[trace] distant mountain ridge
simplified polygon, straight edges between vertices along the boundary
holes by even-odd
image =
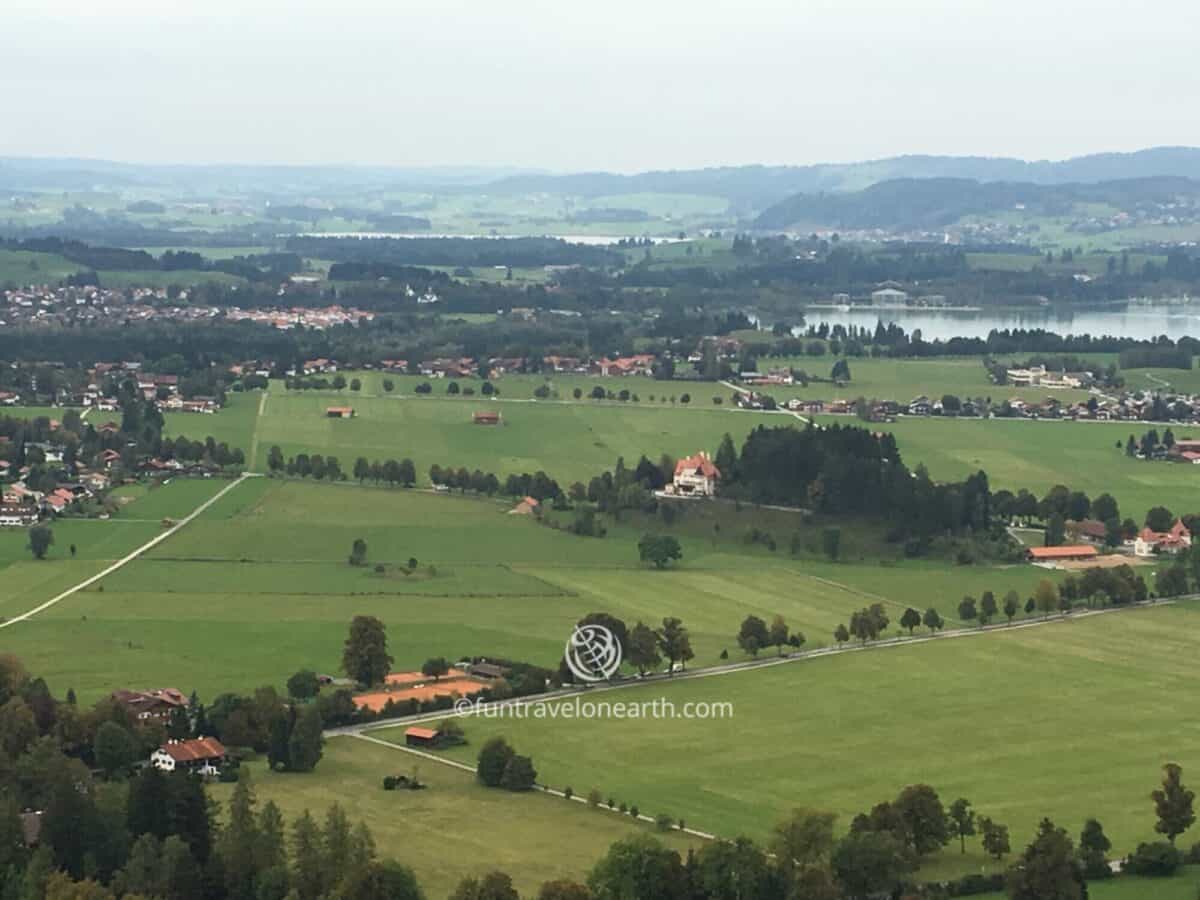
[[[312,194],[364,187],[448,192],[531,193],[539,192],[576,195],[589,198],[636,193],[700,194],[725,198],[738,215],[753,215],[792,195],[859,191],[878,183],[900,179],[960,178],[983,182],[1003,182],[1054,185],[1173,176],[1200,179],[1200,148],[1158,147],[1127,153],[1100,153],[1059,161],[1029,161],[1000,157],[909,155],[871,161],[793,166],[744,165],[691,170],[651,171],[628,175],[603,172],[555,174],[498,166],[423,167],[276,165],[149,165],[80,159],[0,158],[0,187],[6,190],[87,189],[96,186],[172,185],[198,191],[231,188],[268,193],[308,192]]]
[[[865,162],[792,166],[745,166],[690,170],[655,171],[629,175],[598,172],[563,175],[517,175],[487,185],[490,192],[528,193],[537,191],[595,196],[648,192],[701,194],[722,196],[744,211],[761,209],[792,194],[857,191],[888,180],[905,179],[960,178],[981,182],[1023,182],[1038,185],[1051,185],[1174,176],[1200,179],[1200,148],[1162,147],[1126,153],[1094,154],[1061,161],[1028,161],[1006,158],[911,155]]]
[[[842,229],[936,229],[946,227],[966,216],[994,214],[1020,207],[1031,213],[1053,216],[1069,215],[1077,204],[1102,204],[1124,211],[1143,210],[1182,200],[1200,207],[1200,179],[1162,175],[1114,180],[1052,184],[1000,181],[988,182],[965,178],[902,178],[879,182],[860,191],[836,193],[801,193],[788,198],[764,210],[753,222],[754,227],[763,230],[786,230],[796,227],[826,226]]]

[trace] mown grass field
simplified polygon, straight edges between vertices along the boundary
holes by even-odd
[[[351,392],[278,392],[273,389],[257,422],[256,466],[264,471],[270,446],[279,444],[285,456],[314,452],[336,456],[347,471],[359,455],[372,459],[412,457],[424,482],[431,464],[462,466],[495,473],[502,479],[508,474],[544,470],[565,487],[575,480],[587,480],[612,466],[622,454],[632,466],[642,452],[657,460],[664,451],[680,457],[703,449],[714,452],[725,432],[733,433],[739,440],[760,422],[786,422],[786,417],[753,414],[711,406],[703,412],[660,404],[602,404],[487,401],[483,398],[368,396]],[[232,425],[220,423],[227,410],[213,416],[171,417],[169,427],[196,438],[219,433],[249,451],[254,429],[248,410],[257,411],[258,394],[236,396]],[[474,411],[499,410],[504,422],[496,427],[473,424]],[[328,406],[353,405],[357,414],[353,419],[329,419],[325,413]]]
[[[987,473],[993,490],[1027,488],[1039,495],[1059,483],[1094,497],[1107,491],[1118,499],[1122,513],[1140,520],[1148,508],[1163,504],[1179,514],[1200,509],[1200,474],[1195,467],[1160,461],[1145,461],[1128,458],[1114,446],[1132,434],[1139,439],[1148,426],[1138,423],[947,419],[907,419],[871,427],[894,432],[903,458],[910,467],[924,463],[934,478],[961,478],[982,468]],[[1200,429],[1175,428],[1176,437],[1200,436]],[[820,422],[833,422],[835,417],[820,417]],[[851,422],[843,416],[836,421]]]
[[[130,501],[110,520],[66,518],[51,523],[55,541],[43,561],[34,560],[28,548],[28,531],[22,528],[0,528],[0,616],[7,617],[23,612],[44,600],[101,570],[110,562],[123,556],[161,532],[163,518],[182,518],[228,483],[220,480],[173,479],[169,484],[151,490],[141,487],[131,490],[122,488],[119,493]],[[73,557],[70,551],[72,545],[77,549]]]
[[[427,492],[261,479],[242,482],[181,532],[87,590],[8,631],[4,638],[33,670],[89,699],[126,684],[172,683],[206,696],[282,682],[299,667],[337,673],[347,623],[356,614],[378,615],[387,625],[396,669],[415,668],[430,656],[502,656],[556,666],[573,623],[589,612],[606,611],[632,622],[678,616],[690,627],[697,665],[717,663],[723,650],[742,659],[734,636],[745,615],[782,616],[814,647],[831,643],[832,630],[856,609],[876,601],[887,604],[895,624],[906,606],[936,606],[949,621],[962,594],[1017,589],[1024,598],[1045,573],[1025,566],[939,568],[929,563],[819,562],[745,543],[741,528],[730,527],[718,538],[693,536],[680,527],[685,559],[673,570],[658,572],[639,564],[635,545],[643,526],[618,523],[605,538],[583,538],[506,513],[510,504]],[[358,536],[368,543],[368,566],[350,567],[346,556]],[[158,529],[157,519],[138,523],[143,541]],[[50,563],[29,564],[35,572],[57,572]],[[418,561],[417,571],[404,575],[410,557]],[[752,511],[730,521],[753,522]]]
[[[270,446],[278,444],[287,457],[303,452],[337,456],[347,470],[359,454],[371,459],[411,457],[423,482],[432,463],[506,474],[544,470],[564,486],[610,469],[621,454],[631,466],[642,452],[656,461],[664,452],[678,457],[704,448],[713,453],[726,431],[739,443],[756,425],[800,425],[791,414],[748,413],[730,408],[727,388],[711,383],[671,383],[667,403],[662,402],[664,383],[645,378],[605,379],[571,376],[552,376],[550,400],[532,401],[533,388],[548,381],[541,376],[515,375],[497,379],[502,397],[446,396],[447,380],[433,380],[434,394],[422,397],[411,392],[425,378],[359,372],[363,390],[286,392],[276,383],[264,400],[262,393],[231,394],[228,407],[214,416],[168,414],[167,431],[201,439],[209,434],[255,454],[254,467],[264,471]],[[902,455],[910,467],[923,463],[935,479],[956,479],[984,468],[994,489],[1045,491],[1060,483],[1094,496],[1107,491],[1118,497],[1126,514],[1139,518],[1151,507],[1165,503],[1179,513],[1200,509],[1200,474],[1186,466],[1131,460],[1115,448],[1132,433],[1139,437],[1146,427],[1138,423],[955,419],[932,417],[871,426],[896,433]],[[985,374],[977,361],[913,361],[867,360],[851,362],[855,379],[844,393],[822,383],[793,389],[798,396],[907,396],[919,392],[940,397],[929,385],[988,396]],[[639,402],[591,401],[585,396],[596,383],[608,389],[638,392]],[[480,410],[500,411],[505,424],[495,427],[474,425],[471,414]],[[328,419],[324,410],[332,405],[354,405],[355,419]],[[819,423],[859,424],[853,417],[817,416]],[[385,376],[397,383],[392,395],[381,390]],[[1181,426],[1175,436],[1200,436]],[[466,379],[459,384],[479,388],[479,379]],[[683,393],[690,393],[689,405],[678,402]],[[712,396],[723,396],[722,405],[713,405]],[[572,399],[577,386],[585,399]]]
[[[828,382],[811,382],[807,387],[798,385],[765,389],[779,401],[793,398],[830,400],[839,399],[851,401],[861,396],[867,399],[894,400],[905,405],[921,394],[937,401],[948,394],[962,398],[991,398],[995,404],[1010,398],[1041,402],[1051,395],[1064,403],[1087,399],[1088,392],[1080,390],[1048,390],[1044,388],[1022,388],[995,385],[990,380],[980,357],[925,359],[847,358],[852,378],[843,388]],[[796,368],[827,379],[838,356],[815,357],[764,357],[758,363],[760,372],[776,368]]]
[[[835,810],[844,829],[853,815],[919,781],[935,785],[945,802],[965,795],[979,811],[1011,826],[1014,849],[1028,842],[1040,817],[1049,816],[1075,834],[1089,815],[1101,819],[1118,855],[1154,837],[1151,792],[1166,761],[1183,764],[1186,781],[1200,777],[1200,728],[1185,711],[1193,680],[1192,648],[1200,611],[1195,605],[1124,612],[1026,629],[818,659],[760,670],[590,695],[592,699],[669,700],[680,713],[688,701],[730,701],[735,705],[732,719],[466,719],[462,722],[474,747],[493,734],[503,734],[522,752],[531,754],[544,784],[594,786],[653,815],[662,811],[727,837],[743,833],[762,839],[777,818],[799,805]],[[922,871],[928,877],[992,868],[975,841],[964,858],[951,846]],[[474,758],[468,747],[449,754],[463,761]],[[397,739],[396,729],[374,734]]]
[[[331,802],[340,802],[352,822],[363,821],[371,828],[380,857],[391,857],[413,867],[427,898],[447,897],[463,877],[477,877],[496,868],[509,873],[522,896],[534,896],[542,881],[565,878],[581,881],[610,844],[640,830],[656,833],[657,838],[682,853],[699,842],[674,832],[662,834],[625,816],[538,793],[519,794],[481,787],[468,773],[350,737],[336,737],[326,744],[324,757],[314,772],[302,775],[272,773],[259,763],[249,764],[259,805],[270,799],[279,805],[289,823],[308,809],[320,821]],[[415,766],[427,790],[383,792],[380,781],[387,774],[411,775]],[[220,801],[228,801],[231,785],[213,785],[210,793]]]

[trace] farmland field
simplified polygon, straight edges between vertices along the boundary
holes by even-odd
[[[461,879],[500,869],[510,873],[523,896],[533,896],[541,882],[562,877],[581,881],[613,841],[653,827],[602,809],[592,809],[543,794],[515,794],[479,786],[470,774],[354,738],[342,737],[328,741],[322,762],[315,772],[300,776],[275,773],[252,763],[252,782],[260,804],[273,799],[289,822],[307,809],[320,820],[330,803],[340,802],[352,822],[363,821],[371,828],[381,856],[391,857],[413,867],[427,897],[447,897]],[[381,789],[382,776],[389,774],[411,775],[415,764],[427,790],[386,792]],[[698,842],[675,833],[656,836],[682,853]],[[211,793],[219,800],[228,800],[230,785],[216,785]],[[529,850],[553,845],[556,852],[531,855]],[[452,843],[454,853],[445,852]]]
[[[578,479],[584,481],[612,467],[621,454],[632,465],[643,452],[656,460],[664,451],[680,456],[702,449],[713,451],[726,431],[741,437],[759,423],[791,421],[781,416],[758,415],[712,406],[702,411],[632,403],[599,405],[490,401],[480,398],[461,399],[354,395],[350,392],[285,392],[272,390],[258,419],[256,466],[263,471],[270,446],[279,445],[286,457],[303,452],[338,456],[344,470],[360,455],[375,459],[411,457],[423,482],[431,464],[462,466],[500,475],[544,470],[565,486]],[[199,439],[211,432],[249,451],[255,426],[248,410],[257,410],[258,394],[233,395],[234,420],[227,426],[226,409],[214,416],[171,416],[168,427]],[[499,410],[504,422],[498,426],[481,426],[472,423],[472,413],[481,410]],[[331,405],[354,405],[355,419],[328,419],[324,411]]]
[[[0,575],[4,589],[0,594],[0,616],[7,617],[20,613],[94,574],[161,532],[163,518],[179,518],[190,512],[227,483],[222,481],[176,479],[162,487],[147,491],[144,487],[125,494],[130,503],[110,520],[72,518],[60,519],[53,524],[54,542],[44,561],[33,561],[27,548],[28,534],[25,529],[0,528]]]
[[[554,667],[573,623],[588,612],[607,611],[633,622],[679,615],[691,629],[696,665],[717,663],[723,650],[742,658],[733,636],[745,615],[782,616],[815,647],[830,643],[832,632],[853,610],[878,600],[889,606],[894,626],[906,606],[938,606],[948,620],[963,593],[1015,589],[1026,597],[1045,572],[1024,566],[940,568],[928,563],[816,562],[748,545],[732,526],[719,540],[682,535],[685,559],[674,571],[648,571],[637,560],[638,528],[616,524],[605,539],[577,537],[522,517],[505,515],[510,504],[420,491],[260,479],[242,482],[178,534],[120,570],[6,634],[4,640],[48,678],[74,686],[81,697],[96,697],[117,684],[167,681],[212,694],[260,684],[278,684],[302,666],[335,673],[347,624],[355,614],[378,615],[389,627],[389,644],[398,669],[416,667],[432,655],[502,655]],[[345,562],[352,542],[359,536],[368,543],[368,566],[354,567]],[[154,536],[156,521],[126,524],[143,528],[135,544]],[[20,563],[39,573],[48,564]],[[419,565],[406,574],[410,557]]]
[[[1148,798],[1163,763],[1175,760],[1193,773],[1200,769],[1200,730],[1178,705],[1192,684],[1191,648],[1200,620],[1200,608],[1188,605],[1127,612],[911,647],[845,655],[669,685],[655,684],[595,695],[594,699],[668,699],[679,711],[687,701],[733,701],[733,719],[520,719],[463,719],[468,738],[477,746],[491,734],[504,733],[520,752],[532,754],[543,782],[553,786],[588,784],[653,814],[662,811],[728,837],[741,833],[762,839],[776,819],[796,805],[833,809],[844,828],[852,816],[914,782],[934,784],[946,802],[966,795],[979,811],[1011,826],[1014,848],[1024,845],[1044,814],[1076,833],[1087,816],[1099,816],[1118,854],[1153,836],[1153,808]],[[976,843],[969,842],[965,859],[950,847],[922,874],[933,875],[990,867]],[[454,758],[471,759],[470,749],[450,751]],[[638,766],[613,765],[614,760],[634,759]],[[374,733],[396,739],[396,729]]]
[[[1150,507],[1164,504],[1179,514],[1200,508],[1200,473],[1192,466],[1127,458],[1115,445],[1134,433],[1138,438],[1148,427],[1140,423],[949,419],[905,419],[873,427],[895,433],[902,456],[910,467],[922,462],[936,479],[961,478],[980,469],[986,470],[993,490],[1027,488],[1039,495],[1059,483],[1094,497],[1107,491],[1118,499],[1123,514],[1139,520]],[[1177,438],[1194,435],[1189,428],[1175,428]],[[833,421],[833,417],[822,417],[823,422]]]
[[[932,360],[850,358],[846,359],[852,378],[843,388],[828,382],[814,382],[806,386],[797,385],[766,389],[780,401],[791,399],[853,400],[861,396],[867,399],[894,400],[904,405],[922,394],[939,401],[943,395],[950,394],[963,398],[991,398],[994,403],[1013,398],[1040,402],[1051,396],[1065,403],[1088,399],[1088,392],[1081,390],[1052,390],[1036,387],[1022,388],[992,384],[980,357],[940,358]],[[758,363],[760,371],[776,368],[796,368],[826,378],[838,356],[817,357],[764,357]]]
[[[434,395],[416,396],[411,390],[426,378],[362,373],[363,391],[285,391],[277,382],[264,400],[262,393],[231,394],[227,408],[215,415],[167,414],[167,430],[200,439],[210,434],[250,453],[256,447],[253,466],[263,472],[269,447],[278,444],[286,457],[303,452],[337,456],[344,470],[361,454],[370,459],[411,457],[423,482],[432,464],[462,466],[505,475],[542,469],[565,487],[611,468],[620,454],[631,466],[642,452],[656,461],[664,452],[677,457],[703,449],[714,452],[723,433],[730,432],[738,443],[754,427],[799,424],[791,414],[750,413],[730,408],[727,388],[711,383],[670,383],[676,404],[648,401],[663,396],[664,383],[645,378],[606,379],[572,376],[509,375],[496,380],[503,397],[446,396],[446,380],[433,380]],[[958,479],[983,468],[994,490],[1027,488],[1039,494],[1059,483],[1095,496],[1110,491],[1122,505],[1122,513],[1140,519],[1148,508],[1165,503],[1178,513],[1200,509],[1200,475],[1192,467],[1128,459],[1115,445],[1147,428],[1140,423],[957,419],[907,418],[873,427],[894,432],[908,466],[924,464],[935,479]],[[881,395],[906,396],[936,382],[947,389],[956,380],[960,389],[973,372],[986,381],[978,362],[851,361],[873,379]],[[594,385],[640,392],[640,402],[592,401],[585,397]],[[472,413],[482,410],[500,411],[504,423],[496,428],[472,424]],[[328,419],[324,413],[330,405],[353,405],[357,415],[351,420]],[[839,394],[828,383],[794,389],[801,397]],[[532,401],[533,388],[547,382],[554,392],[549,400]],[[817,416],[820,423],[858,424],[852,417]],[[859,396],[865,384],[856,380],[840,397]],[[893,367],[904,392],[886,390]],[[396,393],[386,394],[380,386],[384,376],[396,382]],[[1182,426],[1175,429],[1176,437],[1197,436]],[[683,392],[692,393],[689,406],[677,403]],[[910,367],[925,367],[919,375],[903,375]],[[478,379],[467,379],[461,385],[479,387]],[[723,405],[713,405],[710,396],[723,396]],[[585,399],[572,399],[577,386]]]

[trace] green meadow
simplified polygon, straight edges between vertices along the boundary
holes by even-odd
[[[779,401],[790,399],[853,400],[859,397],[882,400],[894,400],[905,405],[922,394],[936,401],[948,394],[963,398],[990,398],[995,404],[1007,399],[1018,398],[1028,402],[1040,402],[1051,396],[1065,403],[1086,400],[1089,394],[1082,390],[1051,390],[1035,387],[1022,388],[992,384],[980,357],[940,357],[929,360],[874,358],[847,358],[852,378],[843,388],[828,382],[812,382],[806,386],[798,385],[766,388]],[[837,356],[815,357],[765,357],[758,360],[759,371],[781,368],[803,369],[810,374],[828,378]]]
[[[320,391],[285,392],[272,389],[255,424],[260,394],[234,395],[232,421],[224,419],[229,409],[212,416],[171,416],[167,429],[199,438],[211,433],[249,451],[257,436],[255,467],[264,471],[270,446],[279,445],[285,456],[311,452],[337,456],[346,471],[361,454],[369,459],[412,458],[423,481],[431,464],[463,466],[504,475],[544,470],[565,487],[575,480],[586,480],[612,467],[622,454],[632,466],[642,452],[656,460],[665,452],[679,457],[704,449],[714,451],[726,431],[741,437],[759,423],[785,421],[784,417],[754,414],[711,405],[702,411],[656,404],[517,402],[471,398],[360,395]],[[474,411],[500,411],[503,424],[488,426],[473,423]],[[331,419],[325,414],[328,406],[353,405],[357,415],[351,419]]]
[[[1123,514],[1139,520],[1150,507],[1164,504],[1179,514],[1200,509],[1200,472],[1193,466],[1128,458],[1116,445],[1133,433],[1137,439],[1149,427],[1140,423],[1124,423],[926,418],[870,426],[894,433],[902,456],[910,467],[923,463],[935,479],[961,478],[982,468],[988,475],[993,490],[1027,488],[1039,495],[1058,483],[1094,496],[1107,491],[1118,499]],[[1190,428],[1175,428],[1177,438],[1194,434]],[[821,417],[823,423],[835,421],[832,417]]]
[[[433,463],[493,472],[503,479],[507,474],[544,470],[565,487],[611,469],[619,455],[631,466],[642,453],[655,460],[665,453],[678,457],[703,449],[714,453],[723,433],[730,432],[738,443],[755,426],[801,425],[788,413],[751,413],[713,404],[710,398],[729,391],[711,383],[686,386],[692,391],[690,404],[649,402],[650,391],[663,385],[651,379],[590,379],[574,375],[550,381],[562,400],[533,401],[510,396],[514,391],[529,397],[540,376],[510,376],[497,382],[504,392],[500,399],[444,395],[445,380],[434,380],[435,394],[423,397],[409,392],[421,379],[395,375],[398,390],[389,396],[380,389],[381,373],[364,373],[363,391],[285,391],[276,384],[269,393],[231,394],[228,407],[215,415],[168,414],[167,431],[201,439],[210,434],[254,454],[253,467],[264,472],[270,446],[279,445],[286,457],[303,452],[337,456],[346,471],[360,454],[370,459],[411,457],[423,482]],[[912,417],[870,427],[895,432],[903,458],[912,467],[923,463],[935,479],[957,479],[984,469],[994,490],[1027,488],[1040,494],[1060,483],[1094,496],[1108,491],[1118,498],[1124,513],[1139,520],[1150,507],[1164,503],[1178,513],[1200,510],[1200,473],[1188,466],[1129,459],[1115,445],[1146,430],[1140,423],[960,419]],[[569,400],[575,384],[587,391],[592,382],[641,388],[640,402]],[[483,410],[499,411],[504,422],[498,426],[474,425],[472,413]],[[324,410],[333,405],[354,405],[354,419],[329,419]],[[925,363],[869,360],[884,381],[890,366],[919,366]],[[860,424],[854,418],[817,416],[819,423]],[[958,363],[938,363],[944,379],[953,379]],[[1174,429],[1178,438],[1197,436],[1185,426]],[[924,385],[933,376],[911,376]]]
[[[797,805],[835,810],[844,829],[854,815],[917,781],[933,784],[946,803],[963,795],[981,812],[1011,826],[1014,849],[1029,841],[1040,817],[1049,816],[1075,834],[1089,815],[1101,819],[1118,855],[1153,837],[1154,812],[1149,797],[1165,761],[1179,762],[1193,783],[1200,772],[1200,730],[1185,710],[1193,679],[1192,647],[1200,616],[1195,604],[1125,612],[958,639],[822,658],[718,677],[643,685],[587,695],[591,700],[670,701],[676,718],[463,719],[467,735],[475,748],[493,734],[503,734],[523,753],[532,754],[541,781],[554,787],[588,785],[651,814],[664,812],[719,835],[765,837],[774,821]],[[928,863],[922,874],[929,877],[993,868],[976,841],[969,841],[965,858],[952,846]],[[682,718],[688,702],[731,702],[732,718]],[[469,747],[448,752],[454,758],[470,762],[474,751]],[[397,728],[374,734],[400,740]]]
[[[100,582],[6,632],[5,643],[54,684],[73,686],[81,697],[96,697],[125,684],[170,683],[206,695],[282,682],[299,667],[336,673],[346,628],[354,614],[378,615],[387,625],[396,669],[412,669],[431,656],[503,656],[556,666],[573,623],[589,612],[606,611],[632,622],[678,616],[691,628],[696,666],[717,663],[725,650],[734,659],[744,658],[734,639],[742,618],[752,613],[768,620],[778,613],[814,647],[830,644],[834,627],[863,605],[882,601],[892,613],[892,634],[905,607],[938,607],[949,621],[963,593],[1015,589],[1026,597],[1045,573],[1025,566],[940,568],[930,563],[855,561],[833,564],[745,543],[743,531],[729,523],[756,521],[752,509],[732,516],[718,540],[702,525],[703,537],[679,528],[685,558],[675,569],[659,572],[639,564],[635,546],[644,526],[618,522],[604,538],[578,537],[523,516],[508,516],[509,503],[423,491],[261,479],[242,482],[176,535]],[[359,536],[369,545],[367,566],[350,566],[346,556]],[[76,574],[56,563],[27,563],[37,571]],[[156,519],[138,523],[144,541],[159,527]],[[149,497],[132,502],[129,512],[154,501]],[[21,611],[35,604],[12,602],[5,606]]]
[[[27,529],[3,528],[0,532],[0,618],[21,613],[96,573],[162,532],[164,518],[182,518],[228,483],[221,480],[174,479],[168,484],[150,489],[142,486],[118,489],[117,494],[126,504],[109,520],[74,518],[59,519],[52,524],[54,542],[45,560],[35,561],[28,550]],[[15,632],[15,628],[7,631],[5,637]]]
[[[57,254],[8,249],[0,249],[0,285],[10,283],[22,286],[33,284],[52,284],[80,270],[81,266]]]
[[[498,869],[509,873],[521,895],[533,897],[542,882],[553,879],[582,880],[611,844],[640,830],[653,832],[653,826],[619,814],[539,793],[517,794],[479,786],[471,774],[349,736],[328,740],[321,764],[311,773],[301,775],[274,773],[259,763],[250,763],[251,779],[259,804],[274,800],[289,823],[308,809],[319,821],[331,803],[340,802],[352,822],[364,821],[371,829],[380,857],[391,857],[413,867],[426,897],[448,897],[460,880]],[[387,774],[411,775],[415,767],[427,790],[383,792],[380,781]],[[700,841],[675,832],[655,836],[682,853]],[[232,786],[219,783],[210,789],[216,800],[228,802]],[[555,852],[532,852],[553,846]]]

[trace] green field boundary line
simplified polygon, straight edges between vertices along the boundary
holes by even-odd
[[[260,424],[263,417],[264,417],[269,390],[264,390],[260,397],[256,418],[247,460],[248,466],[253,470],[256,463],[257,452],[259,443],[259,438]]]
[[[859,596],[900,609],[908,609],[907,605],[891,599],[885,596],[872,593],[837,581],[806,573],[802,573],[806,577],[824,585],[842,590],[853,595]]]
[[[474,778],[477,769],[469,765],[410,747],[381,739],[362,733],[349,733],[348,736],[386,747],[394,751],[400,751],[468,773]],[[534,790],[557,798],[569,800],[626,819],[634,818],[627,813],[602,805],[591,807],[586,797],[574,794],[569,796],[564,792],[545,785],[534,783]],[[718,839],[715,834],[690,828],[671,828],[676,831],[706,840],[713,841]],[[657,825],[656,820],[651,816],[639,814],[635,821]]]
[[[223,488],[170,528],[116,561],[100,572],[82,581],[30,610],[0,623],[0,630],[29,619],[78,592],[94,584],[116,571],[175,534],[194,520],[224,496],[248,478],[257,476],[253,473],[245,473]]]

